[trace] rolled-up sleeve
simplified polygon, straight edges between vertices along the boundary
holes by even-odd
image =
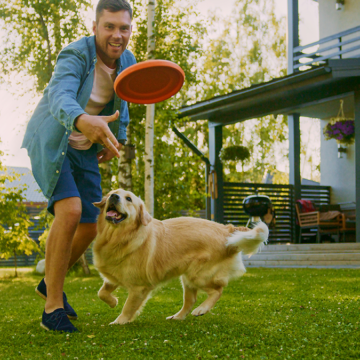
[[[127,138],[127,133],[126,135],[127,127],[129,124],[130,119],[129,116],[128,105],[126,101],[122,100],[121,101],[121,112],[119,121],[119,125],[118,140],[122,140],[126,142]]]
[[[75,119],[81,114],[86,113],[76,100],[81,83],[81,75],[83,71],[86,71],[86,65],[85,60],[80,53],[73,49],[65,49],[59,54],[52,78],[48,87],[49,108],[52,115],[59,123],[71,131],[75,130],[74,123]]]

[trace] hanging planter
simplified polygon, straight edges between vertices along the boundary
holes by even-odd
[[[343,109],[343,100],[340,100],[340,108],[337,117],[331,119],[331,120],[324,128],[323,132],[326,140],[335,139],[338,144],[349,146],[347,145],[352,145],[355,141],[355,131],[354,120],[345,117]]]
[[[244,146],[238,145],[234,145],[236,146],[229,146],[225,148],[222,148],[220,152],[220,159],[222,162],[230,160],[233,161],[244,161],[250,158],[250,152],[248,148]]]

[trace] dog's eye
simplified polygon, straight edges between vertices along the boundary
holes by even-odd
[[[126,197],[126,200],[130,202],[132,202],[132,201],[131,197]]]

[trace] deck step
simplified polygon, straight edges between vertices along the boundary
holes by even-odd
[[[308,253],[315,254],[321,254],[334,253],[338,254],[345,253],[360,253],[360,250],[317,250],[305,251],[307,250],[301,251],[294,251],[296,250],[290,251],[265,251],[261,250],[257,255],[266,254],[272,254],[270,255],[277,254],[282,255],[301,254],[310,254]]]
[[[335,268],[360,268],[360,243],[323,243],[321,244],[300,244],[278,245],[268,245],[263,247],[259,253],[253,255],[249,258],[243,255],[244,266],[251,267],[302,267]]]
[[[356,250],[360,251],[360,243],[324,243],[320,244],[300,244],[278,245],[267,245],[263,247],[262,252],[269,251],[295,251],[322,250],[320,251],[329,250]]]
[[[277,260],[278,261],[338,261],[359,261],[360,264],[360,252],[358,253],[343,254],[345,253],[337,254],[338,253],[323,254],[314,254],[310,253],[304,254],[257,254],[250,257],[250,259],[246,259],[247,256],[244,256],[244,260],[249,261]]]
[[[285,267],[283,268],[290,267],[307,267],[340,268],[360,268],[360,261],[244,261],[245,267]]]

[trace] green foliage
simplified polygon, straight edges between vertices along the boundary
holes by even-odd
[[[261,83],[286,74],[286,54],[285,19],[277,19],[274,12],[274,0],[237,0],[231,16],[223,21],[216,13],[212,14],[211,21],[213,25],[210,35],[212,39],[209,45],[203,60],[201,89],[199,89],[200,96],[204,99],[225,94]],[[237,164],[233,162],[228,162],[224,165],[225,181],[246,182],[262,182],[266,172],[274,172],[279,161],[287,161],[287,150],[282,145],[287,141],[287,119],[282,116],[267,116],[259,119],[253,119],[240,123],[223,127],[223,144],[224,148],[235,145],[241,145],[247,147],[252,155],[246,163]]]
[[[166,317],[176,313],[182,306],[182,287],[177,279],[166,284],[153,294],[140,315],[133,323],[121,326],[108,326],[120,313],[127,295],[126,291],[119,288],[115,293],[119,300],[118,306],[112,310],[96,296],[103,282],[99,275],[86,277],[71,276],[65,284],[65,290],[69,300],[79,315],[76,325],[80,333],[67,335],[43,331],[39,325],[44,303],[33,291],[42,276],[29,273],[16,279],[3,278],[4,269],[0,269],[0,306],[2,313],[0,320],[1,337],[0,350],[3,359],[102,359],[173,359],[232,359],[264,360],[283,359],[325,360],[342,359],[360,359],[359,336],[359,287],[360,275],[358,269],[298,269],[250,268],[242,278],[230,282],[224,290],[221,298],[210,313],[197,317],[190,315],[183,321],[166,320]],[[199,305],[207,296],[200,292],[195,307]]]
[[[25,187],[18,186],[11,187],[7,185],[19,177],[18,175],[9,175],[0,160],[0,217],[1,221],[0,226],[0,258],[8,259],[9,257],[14,256],[16,262],[16,255],[23,254],[29,255],[38,249],[37,243],[28,236],[28,229],[32,224],[29,218],[26,207],[24,204],[24,198],[23,194]],[[15,275],[17,275],[17,268],[15,265]],[[3,155],[0,151],[0,157]]]
[[[182,67],[186,76],[185,84],[181,91],[171,99],[156,105],[155,120],[154,158],[155,188],[155,217],[162,219],[179,215],[180,210],[190,209],[195,210],[205,208],[205,164],[185,146],[174,134],[171,129],[175,125],[197,146],[206,154],[208,150],[208,133],[207,122],[199,121],[192,123],[177,119],[176,110],[182,106],[217,95],[222,95],[284,74],[286,63],[285,29],[284,20],[279,21],[274,17],[274,1],[241,0],[237,2],[231,18],[222,20],[215,13],[209,21],[208,29],[222,28],[223,31],[207,34],[204,23],[194,22],[195,14],[189,1],[162,0],[157,2],[156,15],[154,26],[155,50],[152,55],[156,58],[174,61]],[[266,172],[276,170],[278,145],[287,139],[287,129],[286,118],[269,116],[229,126],[223,128],[223,143],[225,148],[229,146],[246,146],[252,154],[248,160],[241,163],[241,171],[238,171],[236,162],[227,162],[224,167],[226,181],[242,181],[261,182]],[[130,117],[131,143],[136,144],[136,159],[132,163],[133,191],[144,199],[144,164],[145,106],[130,104]],[[147,3],[135,0],[131,3],[134,8],[134,19],[137,27],[128,46],[139,62],[146,60],[147,32]],[[116,174],[117,163],[113,162],[112,175]],[[115,189],[118,184],[115,180],[112,185]]]
[[[153,55],[155,59],[163,59],[172,61],[180,65],[185,73],[186,81],[180,92],[169,100],[156,104],[155,117],[154,155],[155,163],[154,173],[155,183],[155,217],[161,219],[178,216],[181,210],[189,209],[196,210],[205,208],[205,168],[203,162],[186,147],[175,135],[171,129],[176,124],[193,142],[198,143],[196,138],[200,129],[206,132],[204,124],[188,124],[177,118],[177,110],[191,98],[191,93],[200,81],[195,70],[196,64],[202,54],[202,48],[199,40],[203,35],[206,29],[199,23],[191,23],[190,18],[195,15],[190,1],[160,0],[157,3],[154,27],[154,34],[156,45]],[[145,105],[129,104],[131,139],[127,140],[136,146],[136,158],[132,163],[133,189],[134,193],[144,198],[144,177],[145,127],[146,109]],[[137,0],[132,2],[136,29],[129,44],[129,48],[134,54],[138,62],[146,60],[147,32],[147,3]],[[115,180],[112,185],[114,189],[118,184]],[[179,6],[184,3],[184,7]]]
[[[35,77],[38,91],[42,91],[48,83],[51,77],[54,67],[57,55],[64,46],[79,38],[80,36],[88,34],[82,14],[92,3],[87,0],[8,0],[0,2],[0,26],[4,31],[6,35],[0,57],[0,69],[4,74],[12,72],[24,72]]]

